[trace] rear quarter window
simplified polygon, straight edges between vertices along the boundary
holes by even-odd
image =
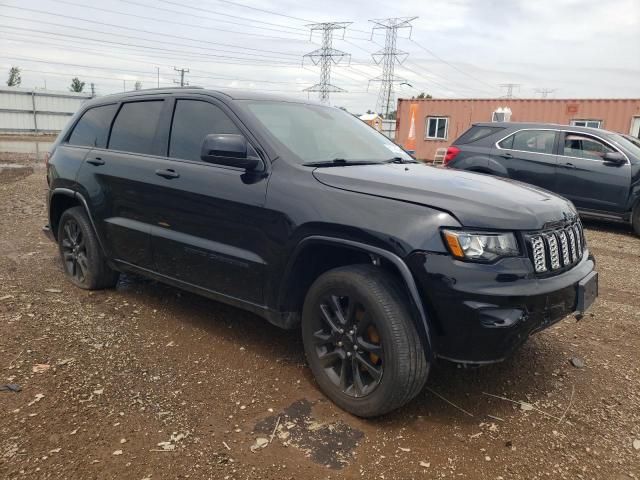
[[[505,129],[503,127],[481,126],[473,126],[460,136],[454,143],[459,145],[462,144],[466,144],[474,142],[492,135]]]
[[[117,108],[116,104],[107,105],[94,107],[86,111],[82,116],[73,129],[68,141],[70,145],[106,148],[108,136],[111,123]]]

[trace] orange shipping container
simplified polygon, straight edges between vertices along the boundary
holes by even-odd
[[[507,109],[511,111],[511,122],[537,122],[594,126],[640,137],[640,99],[502,99],[399,99],[396,129],[396,142],[409,150],[415,150],[417,159],[433,161],[437,148],[447,147],[474,123],[492,121],[495,112]]]

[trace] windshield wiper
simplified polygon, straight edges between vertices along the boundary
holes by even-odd
[[[341,158],[334,158],[336,159],[326,161],[306,162],[302,164],[303,166],[322,167],[346,166],[359,165],[368,165],[379,164],[382,162],[366,161],[358,161],[348,160]]]
[[[411,160],[405,159],[401,157],[396,156],[384,161],[384,163],[397,163],[401,164],[410,163],[420,163],[416,160],[412,159]]]

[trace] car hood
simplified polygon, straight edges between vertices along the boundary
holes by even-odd
[[[313,176],[322,183],[335,188],[424,205],[451,214],[465,227],[516,230],[536,230],[553,223],[564,222],[577,216],[575,209],[569,201],[548,191],[529,185],[488,175],[451,169],[437,168],[421,164],[381,164],[322,168],[314,169]]]

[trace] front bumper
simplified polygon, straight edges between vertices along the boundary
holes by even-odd
[[[526,341],[531,334],[548,327],[577,310],[578,306],[578,284],[594,270],[595,262],[586,249],[582,260],[570,270],[555,276],[540,278],[535,276],[531,263],[527,258],[506,258],[491,265],[457,261],[448,255],[425,252],[414,252],[406,260],[419,288],[429,319],[433,352],[438,357],[461,363],[474,364],[494,363],[503,360]]]

